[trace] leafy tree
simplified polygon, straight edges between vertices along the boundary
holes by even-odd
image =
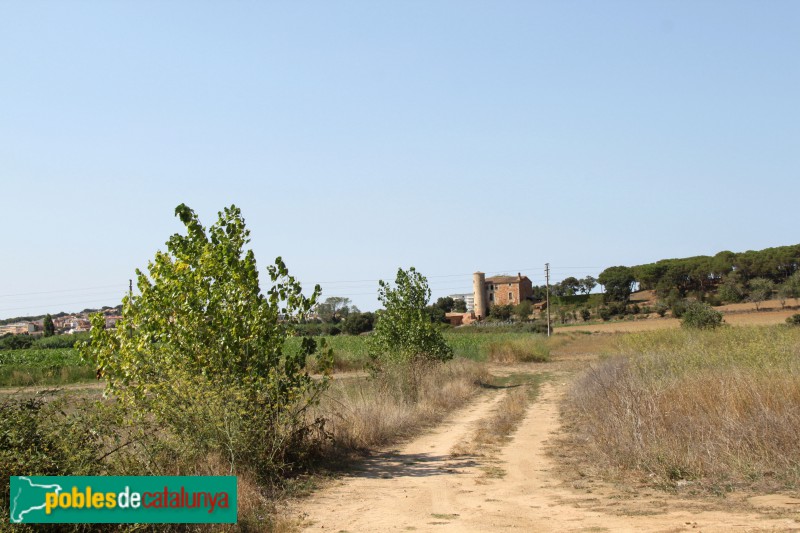
[[[713,329],[722,325],[723,321],[723,317],[722,313],[714,309],[708,304],[701,302],[693,302],[688,304],[682,315],[681,326],[690,329]]]
[[[328,297],[324,302],[317,304],[316,311],[322,321],[327,322],[337,323],[348,315],[349,311],[349,306],[351,302],[349,298],[333,296],[335,297]]]
[[[781,304],[782,309],[785,308],[786,303],[787,299],[793,297],[793,291],[788,281],[778,286],[777,291],[777,295],[779,300]]]
[[[581,291],[585,294],[590,294],[593,289],[597,286],[597,280],[592,276],[587,276],[581,279],[580,282]]]
[[[466,313],[467,311],[467,306],[466,302],[462,299],[455,299],[454,302],[452,310],[453,312]]]
[[[571,296],[577,293],[581,286],[580,281],[576,278],[571,276],[562,280],[560,284],[563,292],[565,296]]]
[[[429,316],[432,323],[443,323],[447,322],[446,316],[446,312],[440,307],[434,304],[435,305],[430,305],[425,308],[426,311]]]
[[[447,313],[452,311],[455,304],[454,298],[448,296],[446,297],[439,297],[434,305],[439,308],[444,312]]]
[[[581,317],[584,322],[589,321],[591,317],[591,313],[589,309],[585,308],[582,308],[580,312]]]
[[[525,321],[529,319],[533,309],[532,303],[526,300],[521,302],[514,307],[514,313],[520,321]]]
[[[800,298],[800,271],[798,271],[787,278],[783,285],[786,287],[786,292],[789,297],[793,298],[797,301],[798,298]]]
[[[49,337],[55,335],[55,328],[53,320],[51,315],[47,314],[43,320],[43,325],[44,337]]]
[[[186,235],[175,234],[168,239],[166,252],[158,251],[145,272],[136,270],[139,295],[124,296],[122,318],[115,329],[104,330],[102,314],[92,315],[91,341],[80,346],[82,357],[95,363],[107,380],[107,393],[112,394],[129,410],[131,420],[155,420],[165,432],[175,435],[194,453],[210,453],[227,460],[233,472],[242,464],[264,479],[279,474],[296,460],[310,429],[303,414],[327,385],[327,378],[313,380],[304,370],[307,356],[318,350],[313,338],[303,337],[298,350],[283,351],[287,338],[293,334],[293,321],[311,311],[320,293],[318,285],[309,298],[303,295],[301,285],[289,272],[280,257],[266,270],[273,285],[262,293],[253,250],[244,250],[250,238],[240,211],[235,205],[223,210],[216,223],[206,230],[192,210],[181,203],[174,211],[186,228]],[[330,368],[331,352],[320,353],[324,368]]]
[[[370,338],[370,355],[374,360],[392,363],[413,363],[419,361],[443,361],[451,359],[453,355],[452,349],[446,343],[439,330],[431,321],[426,309],[430,296],[427,279],[412,267],[408,270],[398,269],[394,286],[382,280],[379,283],[378,299],[385,309],[378,315],[373,334]]]
[[[616,266],[605,269],[598,277],[598,282],[604,285],[605,289],[605,301],[616,301],[627,302],[632,291],[632,287],[635,280],[632,269],[624,266]]]
[[[717,294],[721,300],[730,303],[737,303],[743,300],[745,296],[745,290],[743,285],[740,281],[738,275],[734,273],[730,273],[722,278]]]
[[[773,281],[765,278],[754,278],[748,283],[749,293],[748,300],[754,303],[758,312],[760,307],[760,303],[770,298],[775,288],[775,285]]]
[[[365,312],[363,313],[350,313],[344,321],[342,325],[342,331],[350,335],[358,335],[372,330],[374,325],[375,315],[370,312]]]
[[[505,321],[510,320],[513,313],[513,305],[492,305],[489,310],[489,317],[496,320]]]
[[[671,312],[673,318],[681,318],[688,308],[689,304],[686,300],[682,299],[673,299],[671,305]]]

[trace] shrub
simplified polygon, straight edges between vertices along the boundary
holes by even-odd
[[[73,348],[78,341],[87,341],[90,337],[89,332],[82,332],[69,335],[56,335],[48,337],[42,337],[34,341],[33,347],[43,349]]]
[[[791,316],[786,319],[786,323],[790,325],[796,326],[800,326],[800,313]]]
[[[681,326],[685,328],[694,329],[713,329],[723,324],[723,317],[722,313],[712,308],[709,304],[700,302],[693,302],[687,306],[682,316]]]
[[[532,302],[525,300],[514,307],[513,311],[514,313],[520,321],[524,321],[528,320],[533,310]]]
[[[598,309],[598,314],[603,321],[609,321],[612,315],[611,310],[607,307],[602,307]]]
[[[105,331],[103,315],[92,315],[91,341],[80,346],[83,358],[95,362],[107,379],[107,392],[115,396],[134,421],[153,419],[162,425],[165,434],[174,436],[193,452],[223,457],[232,473],[247,465],[260,479],[269,480],[285,472],[301,456],[312,428],[306,423],[305,412],[327,385],[328,379],[313,380],[305,371],[306,359],[318,347],[312,338],[303,338],[297,350],[285,351],[286,339],[294,333],[293,320],[310,312],[320,293],[318,285],[308,299],[279,257],[267,270],[274,285],[262,293],[254,254],[244,249],[250,238],[239,209],[232,205],[219,214],[219,220],[206,231],[193,211],[182,204],[175,210],[188,231],[186,235],[174,234],[167,243],[167,252],[157,252],[154,260],[148,264],[148,276],[137,269],[138,294],[123,298],[122,318],[115,329]]]
[[[376,362],[392,362],[407,363],[417,360],[445,361],[451,359],[453,355],[452,350],[446,343],[439,329],[432,324],[426,309],[430,294],[426,278],[411,267],[408,271],[398,269],[394,287],[384,281],[380,280],[378,298],[385,308],[378,316],[373,335],[370,338],[370,354]]]
[[[491,305],[489,312],[489,317],[496,320],[505,321],[510,320],[511,317],[514,310],[513,306],[509,305]]]
[[[656,303],[655,307],[655,311],[660,317],[664,317],[666,313],[669,309],[669,307],[665,302],[661,301],[660,301]]]
[[[609,311],[612,316],[623,316],[627,314],[628,310],[627,305],[623,302],[613,302],[608,305]]]
[[[342,330],[349,335],[358,335],[372,330],[373,328],[375,318],[373,313],[369,312],[360,313],[350,313],[342,325]]]
[[[686,310],[688,306],[688,301],[681,299],[674,300],[671,306],[672,318],[681,318],[683,314]]]
[[[589,309],[585,308],[582,308],[580,312],[581,317],[584,322],[588,321],[591,317],[591,313]]]

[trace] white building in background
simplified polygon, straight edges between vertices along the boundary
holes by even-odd
[[[454,300],[461,300],[465,302],[467,310],[467,312],[474,312],[474,295],[471,293],[467,294],[455,294],[448,296]]]
[[[31,334],[35,332],[35,324],[32,322],[21,322],[17,323],[14,323],[2,326],[0,326],[0,335],[11,334],[17,335],[22,334]]]

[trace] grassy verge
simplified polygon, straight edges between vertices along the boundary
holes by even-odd
[[[622,473],[643,472],[651,479],[671,486],[688,484],[717,490],[728,487],[759,484],[775,488],[796,486],[800,479],[800,369],[800,331],[786,326],[728,328],[712,331],[667,330],[627,335],[620,338],[615,350],[618,355],[607,359],[585,373],[572,389],[567,408],[580,439],[584,439],[595,460]]]
[[[488,378],[485,366],[465,359],[457,359],[444,364],[417,369],[416,376],[409,375],[409,369],[394,368],[375,379],[345,380],[335,381],[322,400],[313,416],[322,416],[327,420],[325,428],[331,433],[334,451],[354,451],[388,444],[402,438],[407,437],[440,420],[449,412],[463,404],[480,389],[480,384]],[[412,394],[409,385],[409,380],[417,381]]]

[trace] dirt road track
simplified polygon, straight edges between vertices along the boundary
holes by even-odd
[[[546,441],[559,430],[558,399],[567,390],[568,374],[556,373],[543,386],[540,396],[531,406],[510,442],[494,457],[452,457],[449,453],[454,444],[470,437],[475,422],[487,416],[508,391],[501,389],[487,391],[466,407],[456,412],[437,428],[397,449],[378,454],[365,460],[357,470],[298,504],[294,512],[303,517],[301,527],[305,531],[362,532],[403,531],[764,531],[800,530],[797,512],[760,512],[756,507],[748,506],[740,512],[695,500],[683,500],[659,491],[645,490],[638,494],[624,493],[590,480],[570,486],[557,476],[555,459],[547,453]]]

